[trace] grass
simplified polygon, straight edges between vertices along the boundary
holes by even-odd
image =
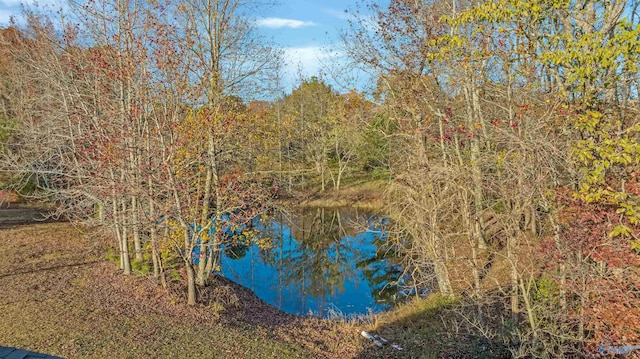
[[[129,358],[152,357],[192,358],[403,358],[475,357],[471,355],[458,355],[463,338],[456,338],[451,323],[460,300],[447,299],[436,295],[402,304],[390,312],[350,318],[335,310],[334,320],[295,317],[278,311],[259,300],[247,289],[224,280],[200,294],[203,303],[192,308],[186,305],[180,269],[170,269],[169,291],[164,291],[144,274],[150,269],[143,263],[132,264],[137,275],[125,276],[118,271],[117,255],[108,252],[90,233],[82,233],[66,223],[47,223],[2,227],[0,222],[0,325],[0,345],[17,347],[69,358]],[[387,346],[379,348],[358,334],[364,329],[404,348],[400,351]]]
[[[131,263],[132,270],[138,274],[145,275],[149,274],[151,271],[151,266],[149,262],[149,259],[143,259],[141,260],[133,260]]]
[[[69,358],[138,358],[147,357],[170,358],[329,358],[372,357],[370,345],[351,327],[331,321],[297,317],[280,312],[260,301],[247,291],[225,282],[217,295],[229,300],[203,304],[192,307],[186,305],[181,284],[176,284],[167,293],[144,275],[123,276],[117,269],[117,265],[105,259],[106,252],[91,244],[87,238],[64,222],[0,228],[0,319],[0,345],[17,347]]]
[[[115,264],[119,264],[119,258],[116,252],[117,251],[112,248],[107,248],[106,254],[105,255],[105,259]]]
[[[367,323],[362,327],[368,332],[383,338],[402,347],[402,352],[389,346],[380,349],[380,356],[391,358],[439,358],[440,354],[447,351],[444,333],[447,329],[442,316],[449,308],[456,304],[457,299],[449,299],[436,295],[432,295],[425,299],[415,299],[403,304],[398,305],[393,311],[372,315],[364,319]]]
[[[373,211],[377,211],[384,207],[386,182],[382,180],[366,181],[361,181],[349,182],[345,184],[338,190],[329,188],[322,192],[316,190],[308,192],[304,195],[305,199],[301,203],[302,206],[311,207],[336,208],[345,207],[353,207]]]

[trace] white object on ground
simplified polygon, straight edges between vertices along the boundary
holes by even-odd
[[[384,345],[373,336],[367,332],[362,330],[361,335],[370,340],[373,341],[374,344],[380,347],[381,347]]]
[[[390,343],[384,338],[377,335],[372,335],[366,331],[362,331],[361,334],[364,337],[370,340],[376,345],[380,347],[381,347]],[[404,349],[400,346],[392,343],[391,347],[396,350],[401,351]]]

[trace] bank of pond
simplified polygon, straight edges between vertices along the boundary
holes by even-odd
[[[389,220],[384,217],[353,208],[330,209],[324,208],[304,208],[289,216],[282,214],[253,218],[251,225],[226,231],[227,239],[218,270],[227,278],[252,290],[260,299],[281,310],[292,314],[325,317],[350,317],[384,311],[406,298],[409,292],[405,287],[411,280],[404,275],[389,237]],[[193,254],[195,260],[200,256],[197,247]]]

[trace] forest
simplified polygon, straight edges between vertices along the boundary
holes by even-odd
[[[112,248],[122,274],[129,275],[144,267],[157,286],[167,287],[173,273],[184,273],[180,280],[188,305],[199,305],[198,289],[214,285],[224,244],[256,240],[250,230],[225,237],[225,228],[242,229],[255,218],[287,210],[307,193],[334,194],[350,186],[380,183],[378,210],[393,221],[392,248],[414,287],[437,287],[434,295],[457,308],[459,329],[502,348],[511,357],[589,357],[631,353],[631,346],[640,344],[640,7],[637,0],[428,0],[366,1],[353,10],[349,27],[342,30],[342,51],[349,57],[341,72],[359,71],[371,78],[371,89],[338,90],[323,76],[303,78],[287,93],[282,84],[282,53],[257,33],[253,15],[265,2],[249,0],[94,0],[73,2],[66,11],[53,12],[37,7],[23,9],[26,21],[0,29],[0,168],[4,190],[54,205],[52,215],[94,229]]]

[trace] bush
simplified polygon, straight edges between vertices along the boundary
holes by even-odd
[[[145,259],[141,259],[143,260],[136,260],[132,261],[131,266],[132,264],[132,270],[139,273],[143,275],[149,274],[151,271],[151,267],[149,261]]]

